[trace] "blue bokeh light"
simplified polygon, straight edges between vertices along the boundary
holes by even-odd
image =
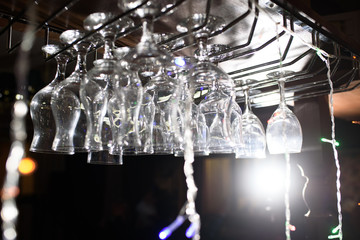
[[[176,57],[178,58],[175,58],[174,62],[176,66],[182,67],[186,65],[186,60],[185,62],[184,58],[180,57]]]
[[[167,227],[163,229],[159,234],[159,238],[163,240],[164,239],[168,238],[171,234],[171,232],[169,228]]]

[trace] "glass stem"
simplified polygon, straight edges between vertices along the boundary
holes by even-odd
[[[198,59],[200,62],[209,61],[207,49],[207,37],[201,37],[197,39],[197,43],[199,48],[199,54]]]
[[[86,58],[87,56],[85,51],[85,53],[81,51],[79,51],[77,55],[77,62],[75,70],[75,72],[81,73],[85,73],[87,72],[86,69]]]
[[[214,80],[213,80],[211,88],[211,91],[217,91],[219,88],[218,80],[216,79]]]
[[[249,97],[249,88],[245,88],[247,89],[244,89],[245,105],[245,109],[244,113],[248,113],[252,112],[251,107],[251,105]]]
[[[286,107],[285,94],[285,83],[284,79],[280,79],[279,81],[278,79],[278,83],[280,94],[280,107]]]
[[[66,79],[65,78],[65,73],[67,62],[67,60],[57,60],[57,70],[54,81],[52,81],[56,84],[62,80]]]
[[[104,52],[103,59],[113,59],[113,52],[114,40],[115,36],[105,36],[104,39]]]
[[[142,43],[149,42],[153,42],[152,33],[153,35],[153,23],[152,18],[148,17],[142,19],[142,36],[140,42]]]

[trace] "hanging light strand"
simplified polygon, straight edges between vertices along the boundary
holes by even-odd
[[[14,71],[15,71],[17,90],[16,100],[13,106],[12,119],[10,126],[10,130],[12,141],[8,157],[6,161],[6,169],[5,178],[1,193],[2,209],[1,207],[2,230],[2,240],[15,240],[17,237],[16,225],[19,212],[16,203],[16,198],[20,191],[18,186],[19,182],[19,174],[18,167],[25,154],[25,141],[27,137],[26,128],[26,123],[25,119],[28,112],[28,107],[26,102],[27,92],[27,77],[30,63],[29,59],[29,55],[34,43],[35,37],[33,33],[35,26],[30,23],[25,30],[16,62]],[[29,16],[32,21],[35,17],[35,11],[32,6],[29,10]]]
[[[340,180],[341,174],[340,164],[336,147],[337,142],[335,138],[335,120],[334,116],[333,95],[334,91],[332,82],[331,77],[330,61],[328,57],[326,59],[319,50],[318,52],[317,50],[317,54],[321,60],[325,62],[327,69],[327,76],[330,88],[329,98],[330,106],[331,128],[331,142],[333,150],[336,168],[336,191],[337,201],[338,221],[338,225],[335,229],[338,231],[335,231],[335,235],[331,235],[327,238],[332,239],[337,238],[341,240],[343,239],[342,226],[342,219],[341,196],[341,184]]]
[[[193,165],[194,159],[193,140],[191,128],[192,108],[192,99],[187,97],[186,101],[185,122],[185,128],[184,139],[185,143],[184,156],[184,172],[186,179],[187,189],[188,187],[187,194],[187,202],[185,211],[191,224],[191,225],[186,234],[188,237],[192,237],[193,240],[197,240],[200,239],[200,216],[196,210],[195,201],[197,194],[198,190],[196,186],[193,174],[194,174]]]
[[[285,230],[286,240],[291,240],[291,233],[290,235],[291,226],[290,219],[291,221],[290,202],[290,196],[289,198],[290,192],[290,178],[291,170],[290,159],[290,155],[289,153],[285,153],[286,166],[285,177]]]

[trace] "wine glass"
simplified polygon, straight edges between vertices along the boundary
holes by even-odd
[[[142,138],[140,134],[140,127],[143,126],[143,121],[140,114],[143,104],[143,99],[144,97],[142,84],[138,76],[137,72],[130,70],[130,64],[126,61],[123,60],[123,56],[131,52],[131,48],[116,48],[116,54],[118,59],[116,68],[113,74],[112,80],[114,88],[113,95],[111,99],[108,111],[111,119],[110,121],[112,125],[112,131],[115,139],[111,148],[111,154],[118,152],[125,155],[129,155],[141,153],[143,152],[144,145],[142,145]]]
[[[189,79],[188,75],[190,70],[196,62],[195,58],[179,56],[174,58],[175,67],[167,68],[168,74],[177,80],[176,89],[172,96],[171,100],[174,104],[168,105],[171,109],[170,113],[171,115],[171,126],[173,135],[174,151],[174,156],[183,156],[184,152],[184,144],[189,140],[184,139],[185,123],[186,103],[187,99],[192,99],[192,94],[190,88]],[[209,154],[207,143],[208,131],[204,115],[200,113],[197,105],[193,101],[191,107],[192,111],[190,125],[192,132],[192,136],[194,155],[197,156],[205,156]]]
[[[249,97],[249,93],[251,89],[250,86],[256,82],[255,80],[246,80],[241,84],[244,84],[242,88],[244,92],[245,104],[245,109],[242,115],[242,131],[243,147],[240,151],[236,151],[236,158],[265,158],[266,143],[266,139],[264,127],[258,117],[252,112],[251,105]]]
[[[81,82],[80,93],[80,97],[85,109],[87,120],[87,132],[85,140],[85,147],[91,152],[95,152],[108,150],[112,143],[112,137],[109,117],[107,116],[108,102],[113,94],[112,78],[116,65],[116,60],[113,55],[114,41],[117,34],[124,31],[133,25],[133,21],[128,18],[123,18],[117,20],[98,31],[104,43],[104,50],[103,59],[94,60],[94,67],[87,73],[85,79]],[[84,28],[89,31],[92,31],[97,29],[107,22],[115,17],[112,13],[106,12],[97,12],[89,15],[84,21]],[[90,156],[95,156],[100,155],[95,153],[89,153],[88,162],[96,161],[97,160],[92,160]],[[101,153],[102,161],[99,163],[103,163],[105,160],[106,153]],[[113,162],[110,158],[109,162]]]
[[[297,118],[293,112],[286,106],[284,87],[286,79],[284,76],[291,74],[291,72],[275,72],[267,74],[268,78],[277,79],[280,93],[280,103],[278,107],[272,115],[268,122],[266,133],[266,138],[268,149],[270,154],[293,153],[298,153],[301,151],[302,143],[302,133],[301,126]]]
[[[66,153],[82,152],[86,152],[87,150],[84,143],[87,130],[86,117],[84,109],[79,97],[80,84],[83,80],[87,71],[86,70],[86,55],[91,46],[91,39],[87,38],[75,44],[74,47],[77,53],[77,63],[74,72],[67,78],[56,86],[52,95],[51,101],[51,105],[56,125],[56,134],[53,142],[52,149],[55,151]],[[67,30],[60,35],[60,40],[62,43],[69,44],[85,36],[85,32],[78,30]]]
[[[155,154],[173,154],[173,135],[171,127],[172,124],[171,119],[171,112],[174,106],[173,101],[173,95],[176,89],[176,80],[168,76],[166,67],[174,65],[171,63],[167,66],[161,65],[158,71],[155,76],[150,77],[149,81],[144,85],[144,93],[151,97],[154,107],[154,114],[151,119],[152,131],[152,144],[153,150]],[[154,40],[155,43],[166,39],[171,35],[163,34],[153,34]],[[160,48],[165,48],[168,46],[163,46]]]
[[[221,29],[224,25],[224,20],[218,17],[209,15],[207,25],[195,33],[195,37],[197,41],[199,49],[198,61],[190,71],[190,81],[194,92],[202,92],[205,90],[210,91],[199,104],[199,112],[204,115],[209,132],[208,141],[208,146],[210,153],[232,153],[234,144],[232,140],[230,118],[233,108],[232,106],[235,101],[234,84],[233,80],[221,69],[209,61],[207,49],[207,40],[210,34],[215,31]],[[202,25],[206,18],[206,14],[195,14],[191,17],[181,22],[177,27],[178,30],[182,32],[187,32],[189,25],[196,27]]]
[[[127,62],[127,68],[133,72],[133,76],[132,79],[139,79],[139,75],[142,77],[153,77],[159,72],[162,66],[170,63],[173,59],[172,55],[157,45],[153,38],[153,19],[161,10],[163,6],[167,6],[174,1],[159,1],[151,0],[135,11],[136,15],[141,18],[142,24],[142,36],[140,41],[123,59],[123,61]],[[128,127],[127,135],[128,141],[124,140],[124,155],[126,147],[128,150],[129,155],[135,147],[135,153],[139,154],[143,152],[141,148],[141,139],[139,126],[145,127],[147,122],[151,116],[147,116],[140,121],[139,118],[139,112],[144,106],[141,101],[148,96],[142,96],[149,94],[153,97],[150,90],[145,92],[141,92],[141,97],[131,102],[138,103],[135,105],[131,104],[126,108],[130,111],[126,111],[134,114],[130,117],[133,121],[133,125]],[[131,84],[121,89],[121,94],[125,94],[125,99],[129,99],[134,95],[133,91],[139,88],[135,88],[136,84]],[[129,10],[139,3],[139,1],[119,1],[119,6],[125,10]],[[137,143],[133,141],[137,139]],[[161,136],[157,134],[156,136]]]
[[[240,107],[236,101],[232,102],[232,106],[230,118],[230,131],[231,137],[233,144],[233,150],[235,153],[243,151],[244,144],[243,141],[242,125],[243,120],[242,111]]]
[[[30,106],[30,112],[33,124],[34,129],[34,133],[32,142],[30,147],[30,151],[34,152],[49,153],[56,153],[51,149],[55,134],[55,122],[51,108],[51,97],[55,87],[59,82],[65,79],[65,71],[68,60],[72,57],[72,51],[66,51],[62,53],[57,55],[56,54],[57,69],[55,77],[48,85],[35,94],[31,101]],[[42,51],[47,54],[51,55],[61,50],[60,46],[52,44],[49,44],[42,47]]]

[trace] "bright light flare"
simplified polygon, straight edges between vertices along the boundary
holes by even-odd
[[[23,175],[29,175],[33,173],[36,169],[37,165],[35,161],[31,158],[23,158],[20,163],[18,167],[19,172]]]
[[[270,163],[264,163],[255,167],[253,171],[253,177],[251,180],[253,184],[252,190],[258,195],[269,197],[281,194],[283,194],[284,184],[285,178],[284,173],[284,169],[275,162]]]

